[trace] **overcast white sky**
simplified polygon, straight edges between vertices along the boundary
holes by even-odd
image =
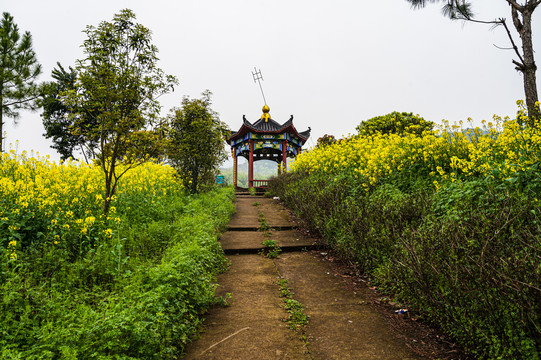
[[[495,48],[509,46],[504,29],[452,21],[440,15],[441,3],[413,11],[406,0],[380,0],[370,1],[348,0],[177,0],[107,0],[80,1],[68,0],[2,0],[1,10],[10,12],[21,31],[31,31],[35,51],[44,71],[39,80],[51,80],[51,71],[58,61],[67,68],[82,56],[81,45],[86,37],[81,31],[87,26],[110,20],[120,9],[129,8],[135,12],[138,22],[152,30],[154,44],[159,48],[160,66],[166,73],[178,76],[180,84],[173,93],[162,98],[163,116],[174,106],[178,106],[183,96],[197,97],[206,89],[213,91],[213,108],[234,131],[241,126],[243,113],[251,122],[260,118],[263,101],[258,85],[253,82],[251,71],[256,67],[262,71],[264,92],[274,120],[283,123],[293,114],[295,127],[300,131],[312,128],[311,146],[324,134],[340,136],[355,132],[355,127],[363,120],[394,111],[414,112],[433,122],[464,120],[471,116],[477,124],[495,114],[514,116],[516,109],[515,100],[524,98],[522,78],[511,63],[515,53]],[[58,156],[43,135],[40,113],[24,112],[16,127],[11,119],[6,119],[7,145],[19,140],[18,151],[33,150],[57,160]],[[473,0],[475,12],[483,19],[510,18],[509,7],[504,0]],[[534,49],[541,49],[541,8],[534,15]]]

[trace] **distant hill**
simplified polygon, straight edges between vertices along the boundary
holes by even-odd
[[[259,180],[265,180],[269,179],[273,176],[277,176],[277,163],[272,161],[266,160],[262,160],[254,162],[254,179]],[[243,158],[239,158],[238,171],[237,185],[241,187],[248,187],[248,163]],[[225,178],[226,184],[233,184],[233,167],[227,168],[221,168],[220,172]],[[242,159],[244,161],[241,163]]]

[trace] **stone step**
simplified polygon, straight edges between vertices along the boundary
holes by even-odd
[[[287,231],[297,229],[297,225],[281,224],[275,224],[277,225],[270,224],[268,226],[270,230],[281,231]],[[258,231],[260,227],[250,226],[244,226],[230,225],[232,226],[228,226],[228,231],[240,232],[245,231]]]
[[[275,240],[284,252],[296,251],[300,251],[304,249],[314,249],[319,247],[316,240],[305,236],[294,230],[290,230],[278,231],[272,230],[268,236],[259,231],[227,232],[222,235],[220,241],[222,248],[226,254],[250,254],[257,253],[265,248],[262,244],[265,240],[270,239]]]
[[[229,255],[241,255],[254,254],[258,254],[266,249],[263,245],[259,247],[250,248],[230,249],[223,249],[224,254]],[[300,246],[290,245],[280,247],[282,253],[298,252],[305,251],[317,250],[321,248],[321,246],[314,244],[310,245],[304,245]]]

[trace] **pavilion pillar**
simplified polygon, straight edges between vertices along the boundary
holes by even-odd
[[[254,144],[252,139],[250,139],[249,142],[249,155],[248,174],[248,184],[249,188],[253,188],[253,177],[254,173],[253,171],[254,165],[253,167],[254,161]]]
[[[282,171],[285,173],[287,169],[287,140],[283,140],[282,145],[282,163],[283,163],[282,167]]]
[[[238,159],[235,153],[236,153],[235,149],[233,147],[231,151],[231,152],[233,159],[233,184],[235,189],[237,188],[238,172]]]

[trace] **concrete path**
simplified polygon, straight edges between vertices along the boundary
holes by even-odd
[[[231,218],[229,231],[222,235],[221,244],[231,262],[230,270],[219,276],[217,295],[233,294],[230,307],[215,307],[206,316],[204,331],[199,339],[188,347],[185,359],[381,359],[421,359],[392,334],[382,315],[367,305],[368,293],[346,290],[327,263],[322,261],[313,253],[299,250],[314,247],[314,240],[306,237],[296,230],[287,210],[274,200],[261,197],[242,196],[237,198],[237,213]],[[305,306],[304,312],[311,317],[303,331],[289,329],[283,320],[287,315],[277,282],[281,278],[286,279],[295,299]],[[277,241],[284,251],[277,259],[269,259],[256,253],[262,248],[261,242],[269,237]],[[258,230],[262,213],[269,227],[273,229],[265,235]]]

